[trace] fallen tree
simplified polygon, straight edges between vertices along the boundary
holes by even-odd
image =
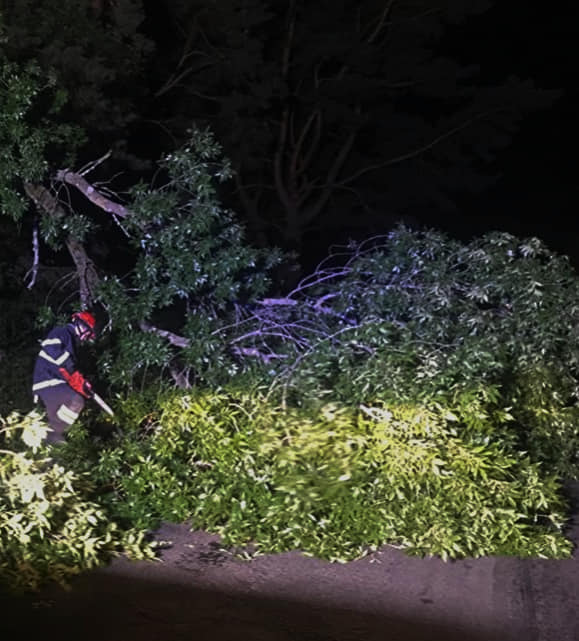
[[[131,388],[137,382],[156,382],[168,372],[179,386],[226,384],[242,373],[268,384],[284,406],[306,403],[308,399],[335,399],[355,406],[370,398],[413,399],[443,397],[472,392],[497,396],[502,412],[511,406],[521,427],[519,437],[536,455],[566,474],[577,474],[578,362],[577,337],[579,280],[565,257],[555,255],[537,239],[519,239],[498,232],[464,245],[433,231],[416,232],[401,227],[384,236],[336,249],[292,290],[274,298],[269,287],[271,269],[282,259],[279,252],[252,249],[244,240],[242,228],[218,200],[218,183],[231,177],[230,167],[210,132],[192,129],[190,143],[163,158],[153,182],[137,182],[121,198],[88,177],[110,159],[107,155],[79,170],[52,170],[45,158],[46,148],[70,139],[71,131],[49,123],[30,124],[26,117],[42,89],[36,69],[18,73],[14,65],[4,64],[3,77],[12,91],[1,133],[8,159],[0,192],[4,212],[16,219],[28,212],[24,198],[31,197],[40,215],[40,239],[55,248],[68,247],[78,280],[79,304],[103,309],[105,330],[99,357],[99,371],[115,385]],[[104,221],[110,225],[101,236],[114,244],[114,255],[123,257],[116,270],[97,264],[86,249]]]

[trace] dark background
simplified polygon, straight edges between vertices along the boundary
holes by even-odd
[[[498,178],[493,186],[481,192],[455,196],[455,208],[437,210],[426,208],[410,210],[409,222],[440,229],[465,240],[492,230],[504,230],[519,236],[539,236],[554,250],[567,254],[579,267],[579,220],[576,214],[577,189],[575,177],[575,154],[579,141],[579,131],[575,118],[577,99],[575,52],[577,37],[577,21],[569,4],[553,3],[546,5],[515,0],[498,0],[493,8],[481,15],[475,15],[449,29],[441,44],[442,51],[459,62],[478,66],[480,84],[500,83],[511,76],[532,80],[539,89],[560,89],[563,93],[550,108],[527,113],[519,124],[510,146],[497,154],[489,169]],[[170,50],[172,45],[164,3],[157,0],[144,0],[147,16],[143,29],[156,43],[159,52]],[[155,159],[168,150],[169,137],[164,138],[157,129],[137,130],[131,141],[134,152]],[[348,230],[333,225],[335,229],[309,240],[308,250],[318,258],[324,257],[329,242],[347,242]],[[91,150],[91,161],[104,150]],[[377,231],[369,228],[369,234]],[[157,146],[152,148],[154,138]]]
[[[575,50],[579,29],[570,3],[536,3],[520,0],[499,0],[488,11],[451,27],[441,43],[442,51],[459,62],[478,66],[480,83],[500,82],[511,76],[532,80],[539,89],[560,89],[562,94],[552,107],[528,114],[523,118],[509,148],[499,153],[490,168],[498,178],[495,184],[480,194],[457,197],[455,211],[416,210],[411,212],[410,223],[437,228],[465,241],[494,229],[507,231],[519,236],[539,236],[554,250],[567,254],[579,267],[579,221],[576,214],[577,190],[575,175],[574,151],[579,144],[579,132],[575,116],[578,94],[576,79]],[[145,0],[144,5],[148,16],[145,29],[161,47],[168,44],[164,30],[165,12],[162,4],[153,0]],[[327,246],[322,237],[310,239],[308,252],[324,256]],[[339,230],[332,241],[347,241],[347,231]]]
[[[545,240],[551,248],[567,254],[579,265],[579,224],[577,216],[577,186],[575,153],[579,139],[576,117],[577,100],[576,63],[577,21],[569,10],[557,3],[547,5],[509,0],[499,3],[485,14],[457,27],[447,39],[446,47],[462,60],[480,64],[482,77],[497,81],[511,74],[535,80],[537,87],[563,90],[563,94],[551,108],[526,116],[510,147],[499,154],[493,165],[500,178],[494,186],[480,196],[465,198],[461,213],[440,216],[437,225],[453,234],[466,237],[498,228],[519,235],[535,235]]]

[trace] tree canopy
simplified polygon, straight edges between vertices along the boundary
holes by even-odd
[[[488,8],[486,0],[474,2],[417,0],[389,3],[376,0],[328,2],[237,0],[226,3],[172,0],[159,6],[137,0],[62,2],[56,11],[37,0],[3,3],[4,55],[13,62],[35,62],[44,72],[57,74],[59,90],[69,95],[61,110],[62,118],[82,128],[90,136],[80,152],[83,163],[100,156],[110,147],[115,151],[109,163],[111,174],[127,169],[144,171],[150,161],[186,143],[192,122],[212,129],[234,167],[234,182],[221,190],[229,205],[244,219],[251,239],[263,246],[274,244],[301,251],[306,235],[353,233],[359,237],[366,230],[383,231],[399,217],[427,207],[432,213],[451,206],[460,192],[483,189],[493,178],[487,164],[508,142],[523,114],[551,103],[557,93],[535,89],[531,80],[507,77],[498,85],[481,84],[477,70],[445,55],[442,43],[448,30]]]
[[[236,172],[235,202],[257,237],[300,249],[305,235],[339,227],[384,229],[398,215],[425,207],[433,212],[450,206],[457,194],[487,187],[493,179],[485,165],[508,141],[523,111],[548,105],[555,94],[537,90],[530,81],[506,77],[499,85],[485,86],[477,81],[477,71],[445,56],[439,42],[450,25],[488,8],[488,2],[437,2],[325,1],[313,3],[296,0],[280,3],[261,0],[210,3],[199,0],[185,3],[172,1],[166,4],[165,24],[173,36],[170,56],[161,56],[156,67],[159,84],[156,94],[165,106],[166,122],[177,132],[191,116],[208,123],[220,138]]]

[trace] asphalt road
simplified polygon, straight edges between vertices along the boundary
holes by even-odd
[[[281,641],[412,641],[416,640],[473,641],[579,641],[579,553],[563,561],[494,557],[446,562],[436,558],[420,559],[406,556],[402,551],[387,546],[365,559],[342,565],[305,557],[296,552],[260,557],[247,563],[220,549],[217,538],[201,532],[192,533],[184,526],[165,525],[160,537],[174,541],[157,564],[119,559],[106,568],[79,577],[68,593],[54,587],[31,599],[1,600],[0,641]],[[579,544],[579,521],[576,517],[569,535]]]

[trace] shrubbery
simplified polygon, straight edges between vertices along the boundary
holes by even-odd
[[[323,558],[342,561],[356,558],[384,543],[400,544],[411,552],[452,557],[503,554],[526,556],[561,557],[569,554],[571,546],[561,533],[566,513],[557,480],[517,448],[489,435],[491,431],[466,429],[468,408],[441,404],[419,405],[375,401],[356,409],[340,405],[282,410],[259,393],[198,391],[189,394],[177,393],[151,407],[136,408],[132,399],[123,437],[104,451],[92,473],[98,482],[114,488],[104,500],[116,518],[127,519],[143,528],[156,528],[160,521],[191,521],[193,527],[221,533],[224,543],[237,546],[251,544],[264,553],[296,549]],[[482,423],[495,421],[504,427],[511,418],[497,413]]]
[[[284,307],[285,319],[275,317],[276,325],[305,326],[303,343],[286,341],[274,347],[287,358],[268,363],[267,368],[276,367],[276,385],[289,405],[303,403],[305,398],[324,398],[355,406],[372,398],[416,404],[438,398],[452,405],[458,397],[493,395],[497,407],[510,410],[514,423],[508,433],[533,459],[564,476],[576,478],[579,468],[579,279],[566,257],[553,254],[539,239],[519,239],[504,233],[494,233],[464,244],[433,231],[419,232],[400,227],[384,237],[338,250],[293,294],[294,305]]]
[[[50,459],[40,444],[48,428],[37,413],[31,413],[25,416],[14,414],[5,419],[0,419],[0,434],[6,442],[0,453],[0,584],[16,590],[37,588],[48,581],[66,582],[72,576],[102,563],[122,551],[133,558],[153,558],[152,549],[145,540],[144,533],[132,528],[121,528],[92,497],[92,485],[86,476],[80,475]],[[20,443],[21,437],[28,447],[24,448]]]

